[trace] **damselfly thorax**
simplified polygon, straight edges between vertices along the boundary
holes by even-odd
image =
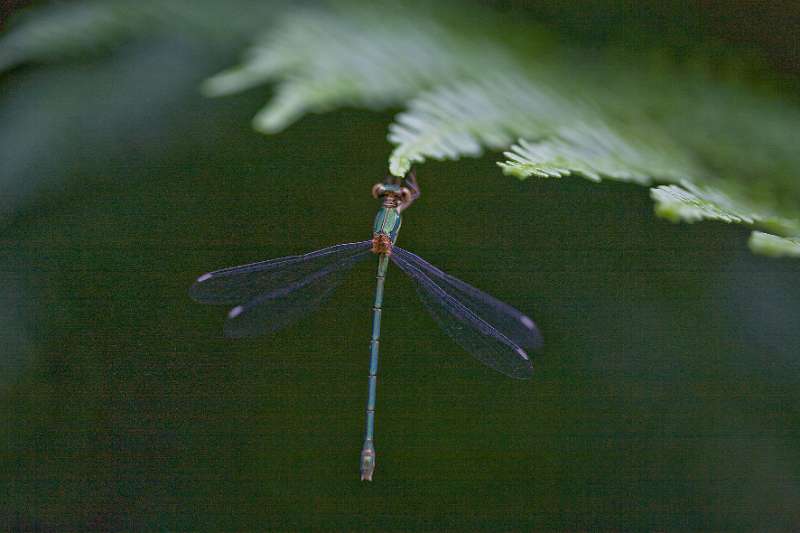
[[[402,221],[400,213],[418,198],[420,193],[414,173],[412,172],[404,178],[402,185],[396,178],[389,177],[385,182],[376,184],[372,189],[373,197],[382,201],[381,205],[375,219],[373,227],[372,253],[391,255],[392,247],[396,241]]]

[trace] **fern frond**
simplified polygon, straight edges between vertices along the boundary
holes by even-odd
[[[800,257],[800,238],[786,238],[758,231],[753,231],[747,244],[753,252],[763,255],[774,257]]]
[[[796,220],[786,219],[776,215],[766,208],[754,206],[742,199],[734,200],[722,192],[709,187],[698,187],[689,182],[682,182],[680,186],[673,185],[651,188],[651,195],[656,203],[656,214],[675,222],[683,221],[691,223],[706,219],[761,227],[782,235],[758,231],[752,231],[748,244],[753,252],[774,257],[783,256],[793,256],[800,257],[800,225]],[[785,235],[799,235],[795,238],[790,238]]]
[[[783,218],[767,207],[759,206],[741,198],[734,199],[731,195],[709,186],[701,187],[687,181],[683,181],[678,185],[661,186],[651,189],[651,196],[656,203],[655,211],[658,215],[674,222],[682,221],[691,223],[706,219],[738,224],[757,225],[787,235],[800,234],[800,225],[796,220]]]
[[[389,140],[396,145],[390,157],[390,171],[397,176],[403,176],[414,162],[423,162],[427,159],[457,159],[462,156],[480,156],[485,148],[502,150],[520,136],[545,136],[554,133],[560,125],[574,122],[581,117],[577,104],[571,103],[544,87],[522,76],[485,71],[486,79],[444,86],[422,94],[410,100],[407,111],[399,114],[389,129]]]
[[[707,189],[701,189],[688,182],[683,182],[681,186],[661,186],[651,189],[651,196],[656,203],[655,209],[657,214],[663,218],[676,222],[684,222],[693,223],[705,219],[733,223],[752,224],[763,219],[760,215],[754,212],[744,211],[733,204],[730,199],[718,191]]]
[[[538,142],[532,142],[522,139],[504,154],[508,160],[498,163],[505,173],[522,179],[530,176],[547,177],[557,177],[576,174],[593,181],[600,181],[603,177],[646,185],[656,180],[669,182],[678,181],[699,172],[690,161],[688,155],[683,153],[662,137],[661,144],[653,143],[653,137],[648,138],[651,142],[625,140],[605,124],[599,123],[592,125],[582,123],[562,128],[551,138]]]
[[[800,174],[800,157],[790,134],[800,123],[800,113],[786,112],[787,106],[695,77],[670,73],[652,77],[637,74],[633,66],[599,62],[590,72],[563,56],[520,55],[502,45],[502,36],[477,32],[469,36],[443,18],[421,10],[381,4],[376,8],[342,2],[334,9],[312,9],[292,14],[251,50],[242,66],[209,80],[205,89],[211,94],[229,94],[266,81],[277,82],[276,97],[253,119],[258,130],[275,133],[308,112],[320,112],[347,105],[377,109],[406,104],[389,129],[389,141],[396,145],[389,159],[390,172],[402,176],[413,163],[480,155],[486,150],[505,150],[506,160],[499,163],[504,172],[515,177],[580,175],[594,181],[606,178],[642,184],[669,183],[677,185],[653,189],[659,215],[676,220],[714,219],[762,226],[789,238],[795,230],[800,212],[772,192],[788,188],[800,200],[800,189],[793,177]],[[751,204],[772,206],[767,210],[750,209]],[[732,198],[753,198],[750,204]]]
[[[65,58],[84,54],[90,50],[102,49],[122,40],[136,27],[144,24],[153,3],[145,1],[142,10],[130,14],[130,18],[126,22],[119,14],[119,5],[114,2],[91,2],[48,6],[25,14],[6,33],[0,42],[0,72],[26,61],[42,61]]]
[[[275,98],[254,117],[255,128],[267,133],[278,132],[308,112],[318,113],[345,106],[363,107],[377,110],[401,104],[421,91],[455,79],[475,78],[506,61],[492,43],[459,35],[448,31],[445,26],[416,10],[398,8],[387,3],[378,2],[373,4],[340,5],[336,8],[296,10],[277,23],[277,29],[264,37],[248,52],[242,65],[209,79],[203,86],[207,94],[215,96],[234,93],[264,82],[276,82]]]
[[[164,26],[168,18],[195,32],[213,32],[228,11],[242,28],[258,28],[260,35],[240,65],[209,79],[202,88],[208,95],[226,95],[266,83],[275,84],[274,98],[254,118],[255,128],[268,133],[278,132],[307,113],[319,113],[346,106],[372,109],[405,108],[389,127],[389,141],[395,145],[389,160],[391,173],[402,176],[413,163],[480,155],[486,150],[505,151],[502,172],[516,177],[581,175],[593,181],[613,179],[645,185],[666,184],[651,190],[658,214],[672,220],[692,221],[710,219],[759,227],[791,243],[800,233],[800,155],[795,138],[800,122],[799,106],[693,73],[642,68],[642,59],[621,61],[551,48],[546,55],[539,34],[500,15],[448,3],[388,2],[320,1],[274,9],[283,2],[235,3],[250,6],[242,9],[210,0],[87,0],[63,6],[74,16],[35,17],[14,27],[0,43],[0,68],[21,61],[65,54],[126,39],[132,34]],[[763,235],[750,240],[755,251],[770,250]]]
[[[128,40],[158,33],[180,34],[210,39],[240,38],[264,26],[264,20],[286,3],[280,1],[250,2],[246,0],[233,0],[223,3],[212,0],[89,0],[80,2],[46,4],[23,12],[0,39],[0,72],[26,62],[42,62],[82,56],[103,51]]]

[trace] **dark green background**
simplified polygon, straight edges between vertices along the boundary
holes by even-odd
[[[385,172],[387,114],[348,110],[308,117],[275,138],[251,131],[248,120],[269,94],[267,89],[215,101],[197,95],[198,82],[234,57],[175,39],[129,44],[109,57],[17,71],[3,79],[1,154],[8,186],[4,201],[13,206],[0,230],[0,528],[25,530],[352,529],[790,529],[800,525],[800,303],[800,262],[753,257],[746,248],[747,230],[722,224],[674,225],[654,218],[647,189],[616,183],[593,184],[576,178],[519,182],[501,175],[493,154],[478,160],[426,164],[418,169],[424,196],[406,214],[399,244],[532,315],[547,341],[531,381],[513,381],[478,364],[439,330],[400,271],[391,268],[387,279],[376,433],[378,464],[373,484],[358,482],[375,265],[362,265],[322,310],[272,337],[234,341],[222,338],[223,309],[196,305],[186,295],[193,278],[207,270],[368,238],[376,205],[368,190]]]

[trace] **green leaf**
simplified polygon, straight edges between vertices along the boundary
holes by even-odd
[[[800,238],[791,239],[757,231],[751,233],[748,245],[752,251],[759,254],[774,257],[800,257]]]
[[[327,8],[302,8],[290,12],[276,24],[276,29],[262,37],[247,53],[242,64],[207,80],[203,90],[210,96],[228,95],[267,82],[276,82],[275,98],[253,118],[255,127],[266,133],[278,132],[309,112],[318,113],[345,106],[381,109],[401,104],[421,91],[452,79],[477,78],[489,68],[505,60],[492,43],[465,37],[450,31],[420,10],[400,9],[388,3],[377,2],[373,4],[341,4]],[[463,61],[464,57],[475,57],[469,61]]]
[[[651,195],[656,203],[656,214],[674,222],[682,221],[691,223],[706,219],[761,227],[785,235],[800,235],[800,226],[796,220],[784,219],[770,212],[767,208],[750,205],[746,200],[740,199],[736,201],[718,190],[697,187],[689,182],[684,182],[679,186],[671,185],[658,187],[651,189]],[[800,256],[800,239],[794,239],[760,231],[752,231],[749,246],[753,252],[774,257],[783,256]]]
[[[23,14],[3,37],[0,43],[0,72],[25,62],[54,60],[83,55],[91,51],[107,47],[123,40],[137,28],[144,26],[154,6],[152,2],[145,0],[140,10],[128,13],[129,17],[126,21],[121,15],[121,4],[114,2],[91,2],[49,6]]]
[[[674,222],[682,221],[692,223],[705,219],[749,225],[757,225],[787,235],[800,234],[800,224],[795,220],[783,218],[764,206],[758,206],[742,198],[735,199],[721,191],[710,187],[699,187],[687,181],[683,181],[680,186],[661,186],[651,189],[651,196],[656,202],[656,214]]]
[[[594,125],[582,124],[562,128],[549,138],[539,142],[532,142],[522,139],[505,153],[506,161],[498,163],[505,173],[523,179],[531,176],[546,177],[559,177],[576,174],[598,183],[603,177],[645,185],[657,181],[679,181],[692,173],[693,167],[687,155],[672,146],[667,139],[662,139],[662,144],[653,144],[655,134],[639,137],[643,140],[627,140],[602,123]]]
[[[655,211],[658,215],[673,222],[683,222],[693,223],[704,219],[715,220],[731,223],[753,224],[762,218],[757,214],[743,211],[733,202],[718,191],[706,189],[701,190],[689,182],[685,182],[680,186],[661,186],[651,189],[651,196],[656,203]]]
[[[496,150],[504,149],[520,136],[542,136],[555,133],[560,125],[578,120],[580,114],[575,112],[576,106],[543,87],[522,76],[485,70],[486,79],[445,86],[419,95],[408,102],[406,111],[398,115],[389,130],[389,138],[396,146],[390,157],[390,171],[400,177],[409,170],[412,163],[421,163],[428,159],[457,159],[462,156],[480,156],[485,147]]]
[[[11,26],[0,39],[0,72],[28,62],[48,62],[89,55],[108,50],[130,40],[158,34],[187,36],[193,38],[224,40],[238,39],[263,27],[270,14],[282,7],[286,3],[275,0],[259,2],[244,0],[232,0],[222,3],[215,0],[90,0],[65,3],[45,4],[34,9],[23,10],[21,15],[15,18]]]

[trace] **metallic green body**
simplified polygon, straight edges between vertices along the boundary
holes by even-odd
[[[361,455],[361,479],[371,481],[375,466],[375,450],[373,441],[379,349],[380,327],[385,279],[389,263],[389,254],[380,254],[376,278],[376,291],[372,310],[373,322],[370,350],[369,389],[366,413],[366,424],[365,437]],[[373,231],[374,236],[386,235],[390,238],[392,243],[396,241],[401,224],[401,216],[396,207],[384,207],[380,208],[376,216]]]
[[[390,237],[393,244],[396,240],[401,224],[401,217],[396,207],[381,207],[376,216],[373,228],[373,234],[386,235]]]

